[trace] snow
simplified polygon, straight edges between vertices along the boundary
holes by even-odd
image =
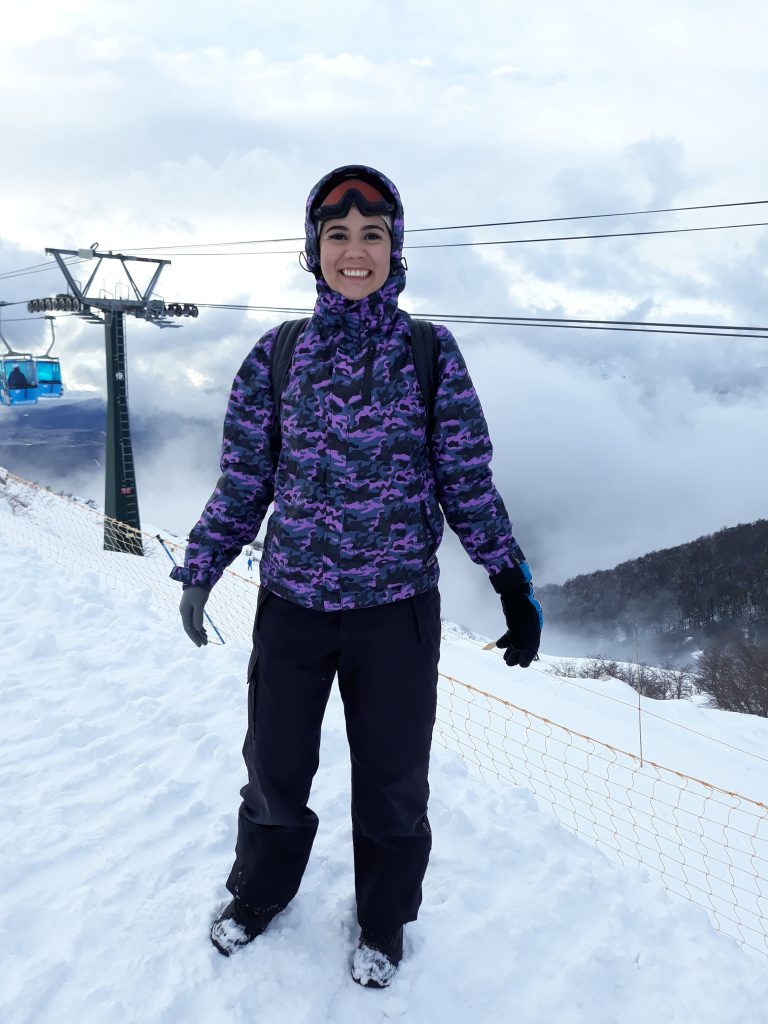
[[[335,693],[327,710],[320,767],[311,802],[322,822],[300,894],[259,939],[227,960],[208,941],[210,922],[229,897],[223,885],[233,856],[239,788],[245,780],[240,751],[245,727],[247,650],[239,643],[195,649],[177,621],[159,613],[151,586],[120,592],[97,569],[64,570],[12,537],[0,514],[0,571],[4,582],[0,626],[5,642],[0,693],[0,772],[5,812],[0,820],[0,1019],[6,1024],[81,1021],[85,1024],[231,1022],[338,1024],[400,1020],[447,1024],[513,1021],[517,1024],[646,1024],[650,1022],[756,1024],[768,1022],[768,959],[717,930],[704,908],[666,892],[656,871],[618,863],[562,825],[546,802],[501,778],[475,776],[455,753],[435,747],[431,774],[434,847],[419,921],[406,927],[404,960],[392,987],[384,991],[362,990],[348,976],[356,939],[349,813],[349,765],[340,702]],[[496,654],[446,628],[441,670],[536,714],[632,753],[637,749],[637,695],[616,681],[564,681],[541,671],[508,670]],[[767,793],[768,722],[706,710],[689,702],[643,702],[645,757],[759,800]],[[60,530],[59,551],[69,542]]]
[[[351,972],[354,980],[365,986],[383,988],[390,984],[397,971],[397,964],[380,950],[368,946],[365,942],[360,942],[353,955]]]

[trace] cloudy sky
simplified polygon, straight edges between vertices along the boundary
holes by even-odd
[[[0,44],[3,159],[0,165],[0,299],[13,302],[62,290],[58,271],[1,276],[43,262],[45,246],[164,252],[172,259],[158,290],[169,301],[310,306],[314,282],[298,267],[295,244],[257,246],[252,240],[299,236],[307,190],[329,168],[352,161],[377,165],[399,185],[409,228],[766,200],[768,66],[765,61],[768,9],[756,0],[655,0],[623,5],[609,0],[483,0],[455,6],[436,0],[343,3],[169,2],[71,0],[66,4],[30,0],[6,10]],[[767,514],[768,341],[463,324],[455,327],[492,429],[497,480],[539,582],[554,582]],[[409,251],[404,308],[423,315],[463,314],[614,319],[768,326],[768,227],[735,230]],[[137,467],[143,517],[182,533],[191,528],[216,478],[220,428],[231,379],[245,354],[275,316],[212,309],[174,332],[129,322],[130,399],[136,416],[167,411],[187,418],[190,425]],[[727,209],[410,235],[410,242],[509,240],[768,221],[768,203]],[[103,394],[103,337],[98,327],[59,317],[59,347],[72,394]],[[445,614],[486,633],[501,625],[487,622],[484,576],[449,542],[444,549]],[[45,324],[10,322],[26,310],[17,305],[4,312],[4,335],[32,345]],[[114,293],[118,275],[111,270],[97,284]],[[250,244],[194,250],[201,244],[241,241]],[[82,482],[99,499],[101,482]]]

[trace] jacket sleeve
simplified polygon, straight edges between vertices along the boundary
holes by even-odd
[[[471,559],[484,566],[491,576],[525,561],[525,556],[513,535],[511,523],[502,499],[493,482],[491,469],[492,447],[480,402],[455,339],[444,326],[435,325],[439,343],[438,382],[435,399],[431,457],[438,498],[450,527],[457,535]]]
[[[271,348],[277,332],[277,327],[263,336],[246,358],[235,377],[225,418],[219,480],[200,517],[190,534],[183,567],[176,567],[171,573],[171,578],[188,585],[211,589],[244,546],[254,540],[273,497],[276,453],[273,443],[275,416],[270,370]]]

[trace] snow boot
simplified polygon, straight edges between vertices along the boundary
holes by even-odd
[[[397,970],[403,955],[403,927],[391,933],[375,933],[363,928],[353,958],[351,971],[353,980],[364,987],[383,988],[389,986]]]
[[[232,899],[213,922],[210,932],[211,941],[220,953],[227,957],[249,943],[264,931],[271,920],[279,911],[279,907],[255,912],[248,909],[235,899]]]

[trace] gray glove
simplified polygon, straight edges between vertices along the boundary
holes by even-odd
[[[208,639],[203,623],[203,614],[205,605],[211,592],[201,587],[191,586],[184,589],[179,608],[184,630],[197,647],[207,645]]]

